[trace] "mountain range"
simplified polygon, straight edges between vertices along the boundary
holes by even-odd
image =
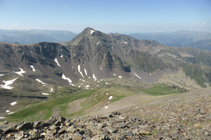
[[[127,96],[132,95],[157,86],[167,89],[171,93],[177,93],[198,90],[210,86],[211,80],[211,52],[199,49],[187,47],[168,47],[154,40],[139,40],[127,35],[117,34],[107,34],[88,27],[74,38],[60,43],[50,42],[42,42],[25,45],[14,43],[0,43],[0,111],[0,115],[9,114],[5,116],[11,120],[25,120],[46,119],[50,117],[56,110],[65,116],[84,114],[96,111],[96,105],[98,105],[98,111],[105,109],[108,104],[107,100],[117,101]],[[68,114],[67,105],[77,99],[87,98],[79,101],[85,108]]]
[[[141,40],[145,39],[148,40],[154,40],[158,41],[158,42],[170,47],[188,47],[197,48],[205,50],[211,51],[210,42],[211,37],[211,33],[209,32],[192,31],[180,30],[182,31],[178,31],[170,33],[142,33],[130,34],[128,35]]]
[[[188,47],[197,48],[205,50],[211,51],[211,46],[210,48],[211,40],[211,33],[209,32],[192,31],[180,30],[182,31],[177,31],[169,33],[141,33],[127,34],[127,35],[135,38],[141,40],[154,40],[169,47]],[[0,42],[11,43],[29,44],[41,42],[63,42],[68,41],[73,39],[77,34],[74,33],[70,31],[54,30],[38,30],[32,29],[34,30],[0,30]]]
[[[41,42],[45,41],[46,42],[61,42],[68,41],[72,39],[76,36],[76,34],[70,31],[54,30],[35,30],[37,29],[29,30],[4,30],[0,29],[0,42],[12,43],[29,44]]]

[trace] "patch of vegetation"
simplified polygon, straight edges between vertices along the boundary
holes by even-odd
[[[162,70],[166,68],[167,68],[167,67],[163,61],[158,57],[156,55],[152,55],[146,52],[136,51],[138,50],[133,51],[135,50],[130,50],[129,55],[134,61],[140,69],[148,73],[152,72],[158,69]]]
[[[110,101],[110,103],[114,102],[128,96],[133,95],[136,93],[132,90],[128,88],[119,86],[112,86],[114,87],[106,88],[102,88],[98,90],[93,94],[89,97],[83,102],[81,104],[82,109],[81,110],[70,115],[71,116],[77,115],[81,115],[85,114],[83,112],[87,109],[93,106],[98,104],[99,103],[104,101],[108,102],[109,100],[107,99],[111,96],[113,96],[113,97]],[[106,94],[107,93],[109,94]]]
[[[179,93],[181,92],[177,89],[173,89],[173,88],[166,85],[160,85],[156,86],[152,88],[147,89],[143,89],[142,91],[148,94],[155,96],[162,95],[166,95]]]
[[[205,88],[206,86],[204,83],[207,81],[203,78],[205,75],[205,73],[200,66],[191,64],[188,64],[184,66],[183,69],[184,73],[192,79],[194,79],[201,87]]]
[[[59,114],[64,115],[62,116],[67,116],[66,111],[68,107],[68,104],[73,101],[78,99],[85,98],[89,96],[95,92],[95,90],[83,90],[75,92],[72,92],[76,90],[74,89],[69,88],[65,88],[60,90],[61,93],[59,94],[54,94],[50,96],[50,100],[49,100],[39,103],[31,105],[28,107],[22,110],[18,111],[13,114],[9,115],[6,116],[9,121],[12,122],[29,121],[33,121],[37,119],[43,119],[45,120],[51,117],[53,108],[59,107],[61,112]]]

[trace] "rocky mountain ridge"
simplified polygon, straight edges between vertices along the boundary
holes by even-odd
[[[88,27],[78,35],[71,41],[59,43],[55,43],[43,42],[27,45],[4,43],[0,43],[0,94],[1,98],[0,111],[0,116],[9,115],[14,118],[20,111],[29,112],[31,105],[37,109],[36,113],[43,112],[43,116],[31,113],[35,116],[31,118],[43,118],[47,119],[54,110],[58,110],[63,112],[67,117],[67,104],[77,99],[85,98],[85,101],[81,103],[84,107],[79,114],[97,105],[100,105],[99,110],[103,110],[110,103],[106,93],[112,94],[110,96],[114,97],[114,102],[128,96],[138,94],[138,98],[146,96],[141,90],[145,88],[152,88],[161,85],[161,90],[168,90],[172,93],[178,93],[182,91],[189,91],[198,90],[202,88],[209,87],[211,82],[211,61],[211,52],[190,48],[170,48],[155,41],[143,40],[139,40],[126,35],[114,34],[106,34]],[[50,108],[43,110],[39,106],[47,103],[51,104],[56,101],[59,105],[52,107],[47,105]],[[22,119],[29,119],[27,112]],[[63,100],[64,102],[57,102],[56,98]],[[90,108],[85,108],[88,103]],[[152,95],[145,98],[152,98]]]

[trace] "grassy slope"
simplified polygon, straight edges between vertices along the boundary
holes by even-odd
[[[73,94],[65,92],[60,94],[51,95],[51,99],[44,102],[32,105],[29,107],[22,110],[18,111],[13,114],[9,115],[6,116],[9,121],[23,121],[21,120],[28,121],[32,121],[38,119],[43,119],[45,120],[52,116],[52,109],[59,106],[61,113],[58,113],[65,116],[67,115],[63,112],[68,108],[68,103],[81,98],[85,98],[89,96],[95,92],[95,90],[82,90],[84,91],[80,91],[76,92]]]
[[[22,110],[15,112],[14,114],[8,115],[5,117],[11,122],[28,121],[41,120],[45,120],[52,116],[53,109],[55,108],[59,108],[59,114],[65,117],[69,117],[77,115],[83,115],[83,112],[87,109],[103,101],[108,100],[109,96],[113,96],[113,99],[110,101],[113,102],[119,100],[125,97],[130,95],[134,95],[135,93],[134,91],[128,88],[119,86],[113,86],[115,87],[106,88],[102,88],[98,90],[82,90],[78,91],[74,89],[67,89],[69,88],[60,89],[60,94],[55,94],[51,95],[49,100],[39,103],[34,104],[27,107]],[[67,110],[70,103],[77,99],[81,99],[83,98],[88,98],[81,104],[82,108],[82,109],[72,114],[67,114]],[[108,93],[108,95],[105,94]]]
[[[157,85],[159,86],[155,86],[155,87],[143,90],[142,91],[148,94],[155,96],[161,95],[165,95],[179,93],[179,91],[177,90],[171,90],[167,87],[169,86],[163,85]]]

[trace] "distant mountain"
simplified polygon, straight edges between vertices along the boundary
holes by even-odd
[[[14,43],[16,42],[22,44],[28,44],[42,42],[63,42],[71,40],[76,36],[76,34],[70,31],[66,31],[48,30],[0,30],[0,42],[10,43]]]
[[[177,32],[167,33],[142,33],[130,34],[128,35],[138,39],[143,40],[143,39],[150,40],[154,40],[158,41],[158,42],[170,47],[183,47],[187,46],[190,47],[199,48],[207,50],[209,50],[208,47],[210,46],[204,47],[200,47],[204,44],[203,40],[207,40],[204,42],[210,43],[211,35],[211,33],[207,32],[189,31],[175,31]],[[196,42],[198,43],[195,43]]]
[[[202,40],[191,43],[186,46],[188,46],[193,48],[197,48],[205,50],[211,51],[211,39],[205,39],[207,40]]]

